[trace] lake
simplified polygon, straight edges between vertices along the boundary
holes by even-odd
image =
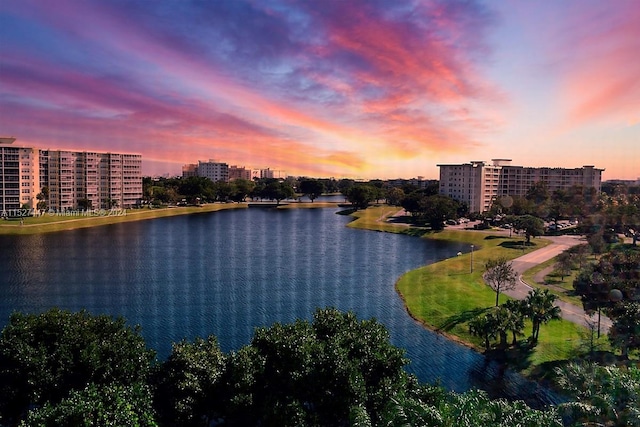
[[[86,309],[95,314],[123,315],[131,324],[140,324],[147,343],[163,358],[169,354],[172,342],[215,334],[223,351],[236,350],[249,343],[256,327],[291,322],[297,318],[311,319],[315,308],[331,306],[355,312],[361,319],[375,317],[389,329],[392,343],[405,349],[411,362],[407,369],[424,382],[440,381],[448,390],[463,391],[476,387],[490,391],[492,395],[524,399],[535,406],[556,401],[547,390],[508,371],[480,354],[423,328],[408,315],[394,287],[396,280],[406,271],[468,251],[464,244],[426,240],[411,236],[352,229],[345,226],[352,218],[336,214],[334,208],[277,210],[252,208],[181,216],[54,233],[24,236],[0,236],[0,326],[5,326],[12,311],[40,312],[52,307],[74,310]]]

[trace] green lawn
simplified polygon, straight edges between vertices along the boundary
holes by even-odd
[[[428,229],[414,227],[410,227],[406,224],[396,224],[385,222],[385,220],[401,210],[403,208],[385,205],[368,207],[366,210],[359,210],[352,214],[356,219],[348,224],[348,226],[354,228],[388,232],[418,235],[423,235]]]
[[[150,219],[180,215],[202,213],[216,211],[225,209],[246,208],[246,204],[229,203],[225,204],[216,203],[195,207],[185,207],[154,209],[128,209],[111,215],[108,211],[95,216],[61,216],[45,214],[38,217],[25,217],[23,226],[18,219],[6,220],[0,220],[0,234],[34,234],[59,231],[98,226],[117,223]]]
[[[493,307],[495,303],[495,292],[483,282],[482,277],[484,263],[490,258],[505,257],[512,259],[522,255],[522,250],[512,243],[517,240],[485,232],[467,231],[445,231],[425,234],[426,238],[461,241],[474,245],[476,249],[473,255],[474,270],[471,274],[471,253],[449,259],[408,272],[397,281],[396,287],[412,316],[430,328],[451,336],[481,351],[484,350],[481,340],[469,334],[466,322],[485,309]],[[542,326],[538,346],[531,351],[522,350],[512,355],[516,368],[526,373],[530,373],[540,364],[554,360],[570,358],[578,354],[586,329],[570,322],[561,320]],[[526,252],[546,246],[549,242],[542,239],[533,239],[534,246],[527,247]],[[525,337],[530,334],[531,326],[528,322],[525,331]],[[500,295],[500,303],[506,301],[508,297]]]
[[[548,289],[562,300],[571,304],[581,306],[582,302],[579,296],[574,295],[573,283],[580,271],[578,267],[572,269],[571,273],[563,278],[556,271],[552,271],[545,276],[543,284],[534,280],[535,275],[546,268],[554,265],[557,261],[557,257],[555,257],[526,271],[523,275],[523,280],[531,286],[543,289]],[[591,256],[585,263],[596,262]],[[545,283],[553,286],[544,286]]]

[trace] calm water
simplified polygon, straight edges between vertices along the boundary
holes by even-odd
[[[361,318],[375,317],[388,327],[393,344],[406,349],[411,362],[408,370],[426,382],[440,381],[447,388],[458,391],[480,386],[495,395],[523,398],[534,404],[554,400],[545,390],[501,369],[477,353],[424,329],[408,316],[394,288],[395,280],[408,270],[452,256],[467,249],[460,244],[430,241],[413,237],[345,228],[350,218],[335,214],[336,210],[326,208],[284,210],[246,209],[127,223],[74,231],[30,236],[0,236],[0,326],[5,326],[12,311],[39,312],[55,306],[71,310],[85,309],[97,314],[124,315],[131,324],[140,324],[149,346],[157,350],[160,357],[167,357],[172,341],[215,334],[224,352],[249,344],[255,327],[302,318],[310,319],[316,307],[334,306],[342,310],[352,310]]]

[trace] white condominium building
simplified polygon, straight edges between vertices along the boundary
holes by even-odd
[[[62,150],[44,150],[33,148],[10,146],[16,138],[0,138],[0,211],[16,209],[26,205],[33,209],[38,205],[37,194],[41,193],[43,187],[48,187],[49,195],[46,201],[47,209],[62,210],[83,209],[107,209],[113,207],[127,208],[136,205],[142,197],[142,156],[138,154],[105,153]],[[18,186],[23,188],[18,201],[15,197],[16,176],[19,176]],[[14,161],[16,154],[19,158],[19,165]]]
[[[524,196],[531,187],[537,182],[545,182],[550,192],[575,186],[594,187],[598,193],[601,189],[601,177],[603,169],[598,169],[593,166],[586,166],[571,169],[563,168],[513,166],[510,159],[493,159],[491,163],[483,161],[473,161],[466,164],[444,165],[437,165],[440,169],[440,194],[448,196],[469,206],[470,212],[484,212],[489,210],[496,197],[507,196]]]
[[[204,177],[208,178],[214,182],[220,181],[229,182],[229,167],[227,163],[217,162],[211,158],[209,161],[198,161],[198,164],[187,164],[182,166],[182,174],[183,178],[195,176]]]

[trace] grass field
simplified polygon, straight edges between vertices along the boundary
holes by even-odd
[[[488,259],[502,257],[513,259],[523,255],[518,239],[486,231],[446,230],[435,232],[412,228],[406,225],[390,224],[381,221],[397,212],[399,208],[387,207],[378,207],[356,212],[356,219],[348,226],[382,231],[420,235],[426,238],[464,242],[474,246],[472,274],[470,253],[455,257],[408,272],[397,281],[396,287],[412,317],[427,327],[474,348],[480,351],[484,350],[481,340],[469,334],[467,322],[476,315],[495,304],[495,292],[483,282],[484,264]],[[574,357],[583,352],[588,332],[585,328],[564,320],[557,320],[541,327],[539,344],[532,350],[525,346],[508,352],[506,356],[513,367],[526,374],[531,374],[543,364]],[[551,242],[543,239],[533,239],[533,246],[526,246],[525,253],[544,247]],[[523,342],[531,332],[531,325],[528,321],[525,328],[525,337],[519,338]],[[506,301],[508,297],[500,295],[500,303]]]
[[[554,293],[561,300],[576,305],[581,306],[582,302],[579,296],[574,295],[573,282],[579,272],[577,268],[573,270],[570,275],[564,277],[564,281],[555,271],[545,276],[545,282],[553,286],[546,286],[542,283],[537,282],[534,278],[535,275],[553,265],[557,262],[557,258],[555,257],[530,269],[525,272],[522,277],[525,282],[531,286],[543,289],[549,289],[549,292]]]
[[[6,220],[0,220],[0,234],[10,234],[21,235],[53,232],[133,221],[145,220],[179,215],[203,213],[228,209],[247,208],[246,204],[231,203],[225,204],[216,203],[204,205],[200,207],[184,207],[153,209],[129,209],[111,212],[107,211],[99,213],[94,216],[84,216],[80,215],[68,216],[60,216],[53,214],[46,214],[36,217],[25,217],[22,225],[18,219]]]
[[[476,315],[495,305],[495,292],[485,284],[482,278],[485,262],[491,258],[504,257],[512,259],[522,255],[522,251],[506,243],[513,239],[489,233],[466,231],[446,231],[430,233],[424,237],[439,239],[460,241],[472,244],[478,249],[474,251],[474,272],[470,271],[471,255],[467,254],[446,260],[408,272],[398,280],[396,287],[404,301],[408,310],[413,317],[430,328],[454,337],[480,351],[484,350],[481,340],[469,334],[467,322]],[[573,357],[578,353],[587,332],[585,328],[563,320],[551,322],[541,327],[539,344],[533,350],[521,349],[511,356],[512,365],[525,373],[529,373],[542,363]],[[528,247],[527,251],[535,250],[547,245],[548,241],[541,239],[534,239],[535,246]],[[530,334],[531,326],[528,322],[525,328],[525,337]],[[508,297],[500,295],[500,303],[506,301]]]

